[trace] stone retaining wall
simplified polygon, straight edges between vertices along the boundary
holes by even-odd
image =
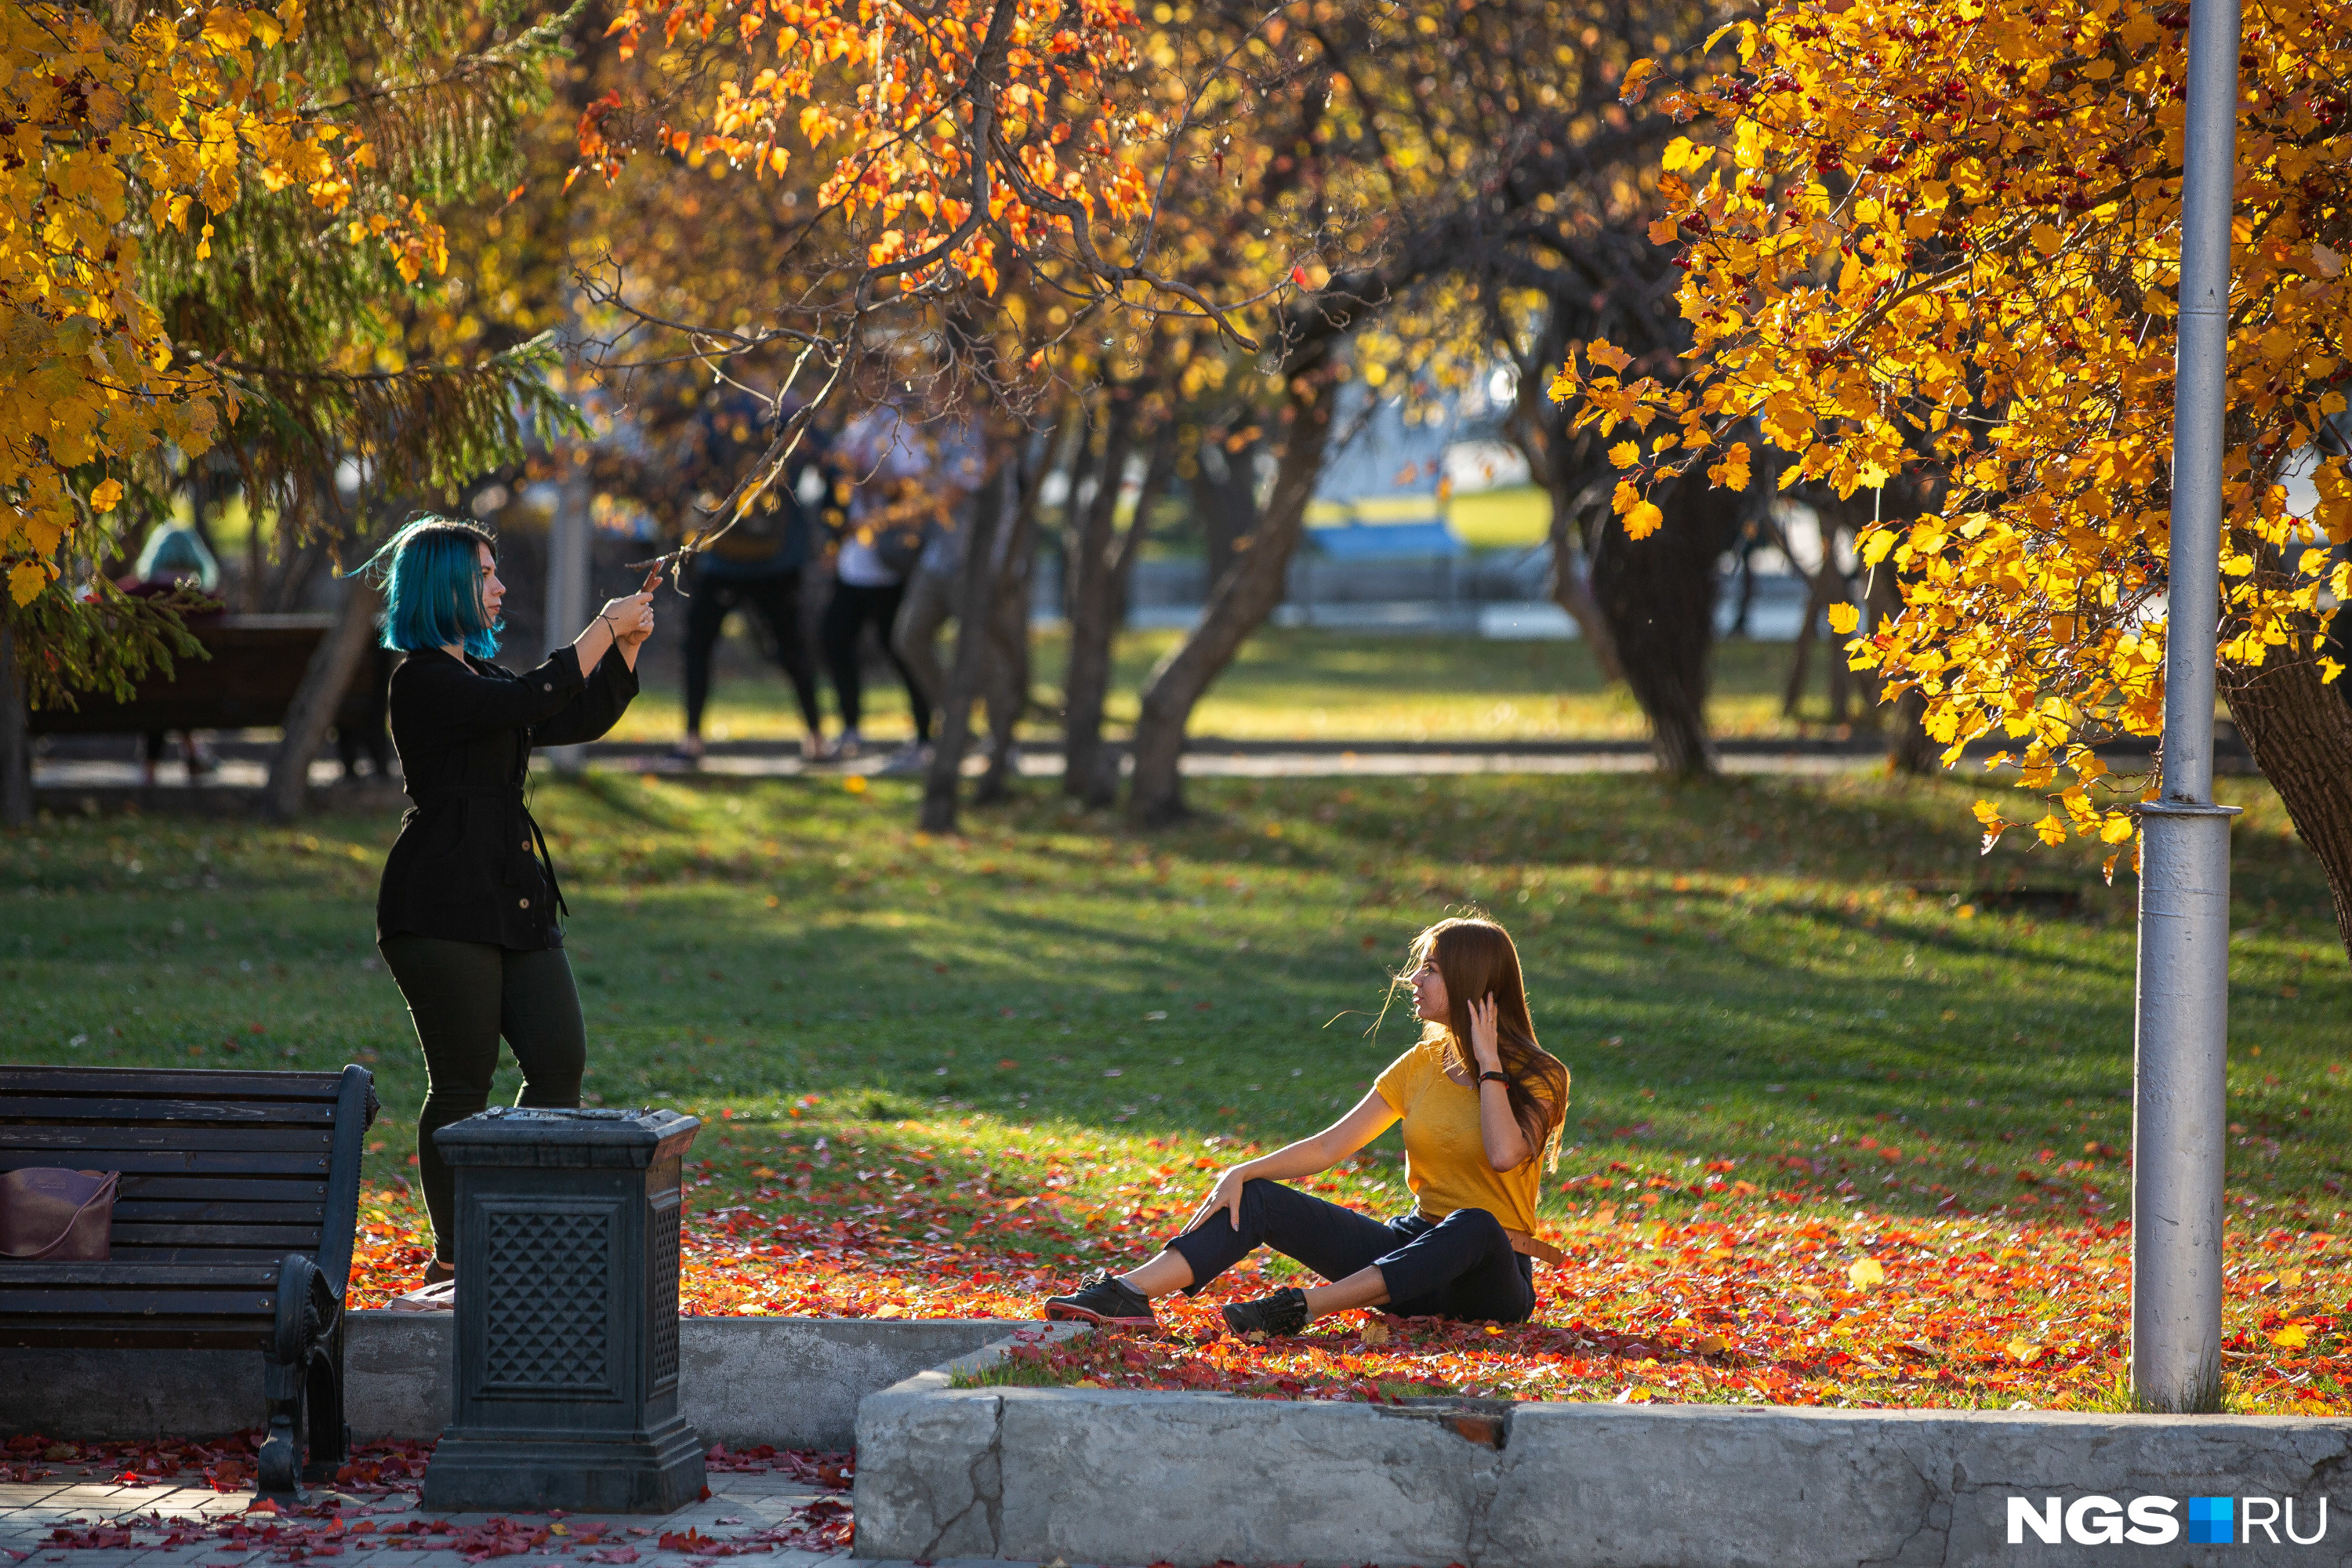
[[[2257,1526],[2248,1545],[2190,1545],[2188,1499],[2268,1500],[2247,1515],[2294,1509],[2294,1532],[2313,1537],[2323,1498],[2352,1482],[2352,1436],[2344,1424],[2315,1419],[1545,1404],[1380,1406],[1200,1394],[950,1386],[948,1373],[930,1371],[866,1400],[859,1412],[856,1553],[862,1558],[1212,1563],[1518,1568],[1822,1568],[1868,1564],[2336,1563],[2352,1561],[2352,1526],[2332,1509],[2315,1545],[2292,1545],[2280,1518],[2275,1544]],[[2167,1545],[2099,1542],[2109,1532],[2162,1533],[2161,1516],[2176,1530]],[[2174,1500],[2143,1521],[2127,1511],[2137,1498]],[[2033,1514],[2011,1545],[2011,1499]]]
[[[827,1449],[851,1447],[858,1402],[866,1395],[1007,1335],[1022,1325],[1000,1321],[684,1317],[680,1320],[681,1409],[708,1442]],[[0,1436],[29,1431],[72,1439],[215,1435],[260,1426],[264,1413],[259,1351],[13,1350],[0,1355]],[[453,1314],[366,1311],[347,1319],[347,1418],[359,1439],[436,1437],[450,1416]]]

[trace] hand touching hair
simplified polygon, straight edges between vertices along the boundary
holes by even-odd
[[[1449,918],[1426,928],[1416,940],[1406,968],[1409,973],[1433,962],[1444,982],[1450,1016],[1444,1023],[1429,1023],[1423,1039],[1444,1039],[1450,1058],[1475,1083],[1479,1070],[1471,1048],[1475,1008],[1484,1016],[1475,1021],[1494,1028],[1512,1112],[1531,1151],[1544,1152],[1564,1121],[1569,1098],[1570,1072],[1564,1064],[1539,1047],[1533,1028],[1518,956],[1509,934],[1495,921],[1475,918]],[[1556,1165],[1556,1144],[1545,1157]]]

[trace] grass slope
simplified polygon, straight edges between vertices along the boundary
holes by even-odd
[[[1676,1253],[1692,1226],[1744,1215],[1914,1226],[1966,1214],[2084,1227],[2126,1210],[2133,894],[2070,853],[1976,855],[1968,787],[1947,781],[1759,779],[1675,789],[1626,776],[1202,783],[1203,819],[1163,837],[1136,837],[1037,791],[951,840],[913,833],[911,790],[890,783],[590,777],[536,787],[574,909],[570,946],[591,1023],[591,1092],[606,1103],[677,1102],[706,1116],[698,1210],[809,1242],[882,1291],[861,1306],[807,1297],[802,1310],[938,1310],[879,1275],[931,1270],[1018,1299],[1086,1258],[1128,1256],[1180,1223],[1216,1163],[1313,1128],[1354,1099],[1411,1035],[1399,1012],[1378,1026],[1386,973],[1427,920],[1472,906],[1495,911],[1519,936],[1541,1036],[1575,1073],[1570,1145],[1544,1207],[1580,1236],[1613,1220],[1606,1250]],[[0,838],[0,1059],[200,1066],[373,1064],[387,1110],[369,1165],[380,1237],[413,1236],[415,1218],[398,1200],[424,1077],[398,995],[372,951],[371,902],[392,819],[337,816],[295,828],[127,819],[60,822]],[[2230,1188],[2235,1245],[2272,1231],[2341,1230],[2348,977],[2320,879],[2265,789],[2231,784],[2236,829]],[[1381,1211],[1404,1204],[1393,1132],[1324,1188]],[[2309,1265],[2313,1295],[2336,1289],[2327,1252]]]
[[[1190,728],[1193,735],[1262,740],[1637,740],[1645,734],[1642,714],[1623,687],[1605,685],[1581,642],[1496,641],[1466,637],[1386,637],[1269,627],[1253,637],[1198,708]],[[1773,737],[1799,735],[1807,726],[1781,716],[1781,700],[1792,652],[1788,645],[1739,640],[1717,644],[1709,720],[1719,736]],[[719,739],[795,740],[801,726],[788,689],[771,664],[754,664],[740,643],[731,647],[706,717],[706,735]],[[1179,640],[1172,631],[1125,633],[1118,641],[1108,716],[1113,732],[1123,735],[1134,721],[1139,687],[1155,661]],[[615,734],[618,739],[672,740],[682,731],[682,704],[675,677],[658,667]],[[910,732],[903,690],[894,678],[869,677],[866,689],[869,737],[903,738]],[[1059,690],[1067,643],[1058,633],[1038,634],[1034,679],[1042,695]],[[1825,655],[1815,654],[1806,712],[1815,731],[1827,718]],[[829,687],[824,700],[830,727],[834,710]],[[1042,737],[1058,733],[1045,724],[1033,731]]]

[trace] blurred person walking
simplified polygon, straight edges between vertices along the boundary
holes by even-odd
[[[804,572],[812,554],[813,525],[801,490],[804,479],[822,475],[822,453],[810,434],[778,482],[772,484],[736,523],[694,556],[686,584],[685,662],[685,736],[670,753],[672,760],[698,765],[706,752],[702,733],[715,651],[728,616],[739,607],[758,614],[770,632],[778,663],[790,682],[803,725],[802,755],[811,761],[827,758],[814,663],[801,615]],[[753,398],[740,397],[713,404],[694,426],[695,451],[688,458],[688,478],[714,507],[733,490],[747,460],[756,458],[775,428]],[[793,409],[788,404],[778,417],[788,417]]]
[[[848,487],[832,595],[819,630],[843,721],[836,753],[845,759],[863,753],[863,675],[858,653],[866,627],[872,626],[906,689],[913,721],[915,755],[931,736],[932,698],[898,647],[894,635],[912,573],[940,510],[928,487],[931,461],[924,431],[913,422],[913,400],[881,402],[848,423],[833,447],[833,466],[838,482]]]

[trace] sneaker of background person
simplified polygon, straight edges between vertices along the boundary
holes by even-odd
[[[1296,1288],[1286,1288],[1269,1296],[1247,1301],[1224,1305],[1221,1312],[1230,1330],[1236,1334],[1257,1332],[1272,1335],[1297,1334],[1308,1321],[1308,1309],[1304,1291]]]
[[[1081,1321],[1099,1325],[1139,1327],[1157,1327],[1150,1300],[1101,1268],[1086,1275],[1076,1291],[1066,1295],[1048,1298],[1045,1306],[1048,1320]]]
[[[864,748],[862,737],[856,730],[849,729],[842,731],[835,741],[833,754],[835,760],[843,761],[854,760],[862,755]]]
[[[929,765],[930,759],[930,748],[922,742],[911,742],[896,750],[879,772],[885,776],[908,776],[922,773]]]
[[[801,755],[803,762],[821,763],[833,760],[835,754],[835,747],[821,734],[811,733],[803,735],[801,742]]]

